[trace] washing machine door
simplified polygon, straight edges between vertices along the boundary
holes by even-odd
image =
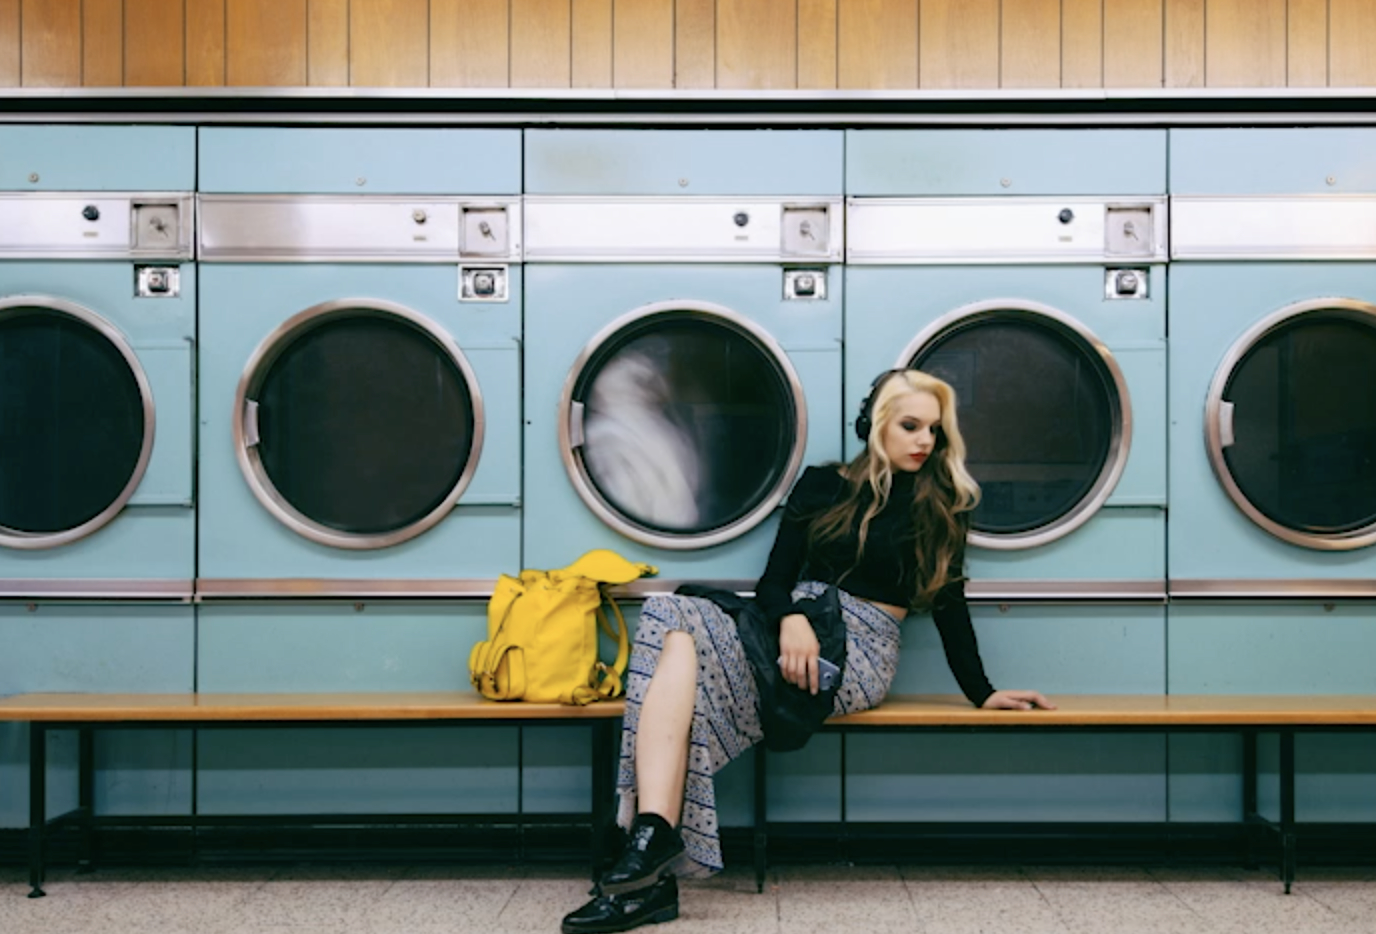
[[[1376,544],[1376,305],[1334,297],[1297,303],[1272,313],[1244,334],[1229,350],[1213,378],[1206,403],[1206,446],[1215,472],[1232,501],[1257,525],[1286,542],[1319,550],[1348,550]]]
[[[132,497],[147,468],[154,442],[154,403],[148,379],[131,346],[115,326],[91,310],[63,299],[28,295],[0,299],[0,546],[23,549],[56,547],[87,536],[111,521]]]
[[[1131,437],[1131,407],[1126,381],[1112,354],[1094,334],[1068,314],[1031,300],[995,300],[962,307],[934,322],[907,346],[895,365],[922,369],[950,383],[957,393],[959,427],[969,451],[967,465],[982,489],[982,500],[972,516],[971,543],[985,548],[1009,550],[1036,547],[1063,537],[1087,521],[1104,504],[1125,468]]]
[[[237,389],[233,423],[239,464],[256,498],[288,528],[314,541],[340,548],[376,550],[411,539],[438,523],[455,506],[477,467],[483,436],[483,408],[477,380],[455,340],[428,318],[400,304],[374,299],[342,299],[311,307],[292,317],[262,342],[250,359]]]
[[[560,401],[560,446],[568,473],[578,495],[604,523],[634,541],[663,549],[684,550],[705,548],[735,539],[763,521],[782,501],[798,472],[806,442],[806,407],[800,382],[785,352],[767,332],[733,310],[706,302],[665,302],[643,306],[614,321],[592,339],[571,369]]]

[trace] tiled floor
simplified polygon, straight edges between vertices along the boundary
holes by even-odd
[[[1211,868],[1146,868],[810,866],[774,869],[764,894],[755,894],[752,874],[741,869],[682,887],[680,920],[666,927],[646,929],[659,934],[827,934],[907,932],[933,934],[1369,934],[1376,931],[1376,869],[1306,869],[1288,898],[1271,873]],[[557,931],[561,916],[586,899],[588,884],[579,867],[298,866],[294,867],[108,870],[81,876],[60,870],[50,874],[47,899],[29,900],[21,869],[0,869],[0,931],[4,934],[218,934],[225,931],[252,934],[520,934]]]

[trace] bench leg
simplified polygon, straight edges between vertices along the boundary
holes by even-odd
[[[30,723],[29,845],[30,891],[28,898],[40,898],[45,896],[42,886],[44,879],[44,852],[46,821],[46,749],[47,727],[45,723]]]
[[[767,868],[767,850],[768,846],[766,798],[766,771],[767,753],[762,744],[757,744],[754,748],[754,827],[753,848],[754,866],[758,893],[763,893]]]
[[[1290,894],[1296,871],[1295,796],[1295,736],[1292,729],[1280,732],[1280,823],[1281,845],[1281,873],[1285,894]]]
[[[1243,866],[1247,869],[1257,869],[1256,846],[1256,821],[1258,817],[1258,784],[1257,733],[1245,730],[1242,734],[1243,752],[1242,781],[1243,815]]]
[[[94,871],[93,845],[94,829],[94,728],[84,727],[79,730],[79,757],[78,764],[79,786],[79,811],[81,823],[81,848],[78,863],[78,871],[84,873]]]
[[[607,858],[606,851],[607,837],[611,834],[615,813],[615,773],[618,760],[618,751],[616,747],[616,720],[598,720],[592,727],[592,805],[590,847],[590,859],[592,880],[595,884],[600,878]]]

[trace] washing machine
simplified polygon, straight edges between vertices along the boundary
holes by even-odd
[[[521,295],[520,131],[429,129],[206,128],[199,136],[201,292],[199,606],[198,675],[202,691],[419,691],[467,689],[466,657],[485,630],[485,599],[498,575],[521,568],[520,383]],[[297,775],[319,773],[312,804],[338,811],[412,811],[439,796],[432,810],[465,809],[464,795],[483,796],[483,755],[463,759],[462,738],[439,731],[389,738],[385,777],[362,786],[332,758],[341,745],[365,756],[378,745],[376,735],[309,732],[299,735],[201,736],[199,788],[203,813],[299,809]],[[491,748],[515,744],[515,729],[493,736]]]
[[[843,135],[832,131],[681,131],[531,130],[526,132],[525,557],[529,567],[564,566],[589,548],[610,548],[661,569],[652,589],[671,589],[680,579],[709,580],[748,589],[764,568],[782,502],[803,465],[840,458]]]
[[[1376,649],[1371,620],[1376,607],[1376,240],[1376,176],[1370,156],[1376,133],[1367,129],[1280,128],[1171,131],[1170,432],[1170,684],[1180,693],[1371,693],[1376,683],[1369,661]],[[1307,734],[1296,737],[1297,817],[1300,821],[1372,820],[1376,815],[1365,793],[1376,773],[1376,744],[1352,736]],[[1235,807],[1241,756],[1234,743],[1215,743],[1213,751],[1195,747],[1173,749],[1174,780],[1198,819],[1215,819]]]
[[[0,692],[190,690],[194,683],[192,585],[195,571],[194,402],[197,278],[193,258],[195,131],[184,127],[0,125],[0,646]],[[180,733],[167,731],[101,737],[95,791],[97,813],[175,813],[184,803],[185,747]],[[0,770],[16,779],[0,782],[0,827],[25,826],[26,727],[5,724],[0,730]]]
[[[966,567],[974,623],[989,676],[997,687],[1032,687],[1048,693],[1155,693],[1165,690],[1167,138],[1160,130],[853,130],[847,134],[847,205],[845,399],[847,455],[861,449],[852,425],[876,375],[890,368],[915,366],[947,380],[957,391],[959,424],[983,499],[973,515]],[[903,743],[851,739],[850,814],[866,820],[1165,820],[1165,743],[1160,737],[1044,737],[1031,744],[1005,737],[932,737]],[[958,694],[933,626],[918,618],[905,625],[902,656],[893,691]],[[1014,779],[1020,788],[1017,800],[1005,801],[992,791]]]

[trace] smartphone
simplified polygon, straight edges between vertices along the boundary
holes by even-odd
[[[840,684],[842,673],[839,667],[824,658],[819,657],[818,661],[819,681],[819,691],[827,691]],[[782,657],[777,659],[777,663],[782,665]]]

